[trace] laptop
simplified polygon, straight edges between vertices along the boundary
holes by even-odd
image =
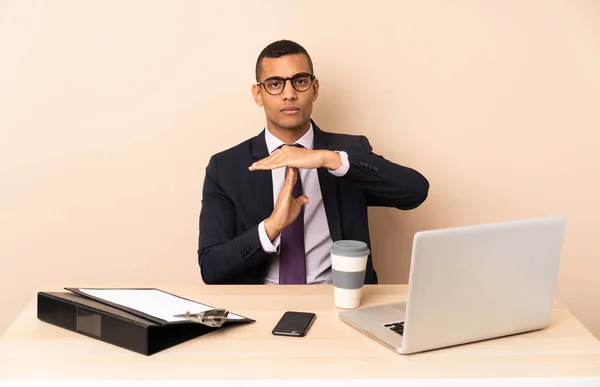
[[[554,297],[565,226],[565,216],[553,216],[417,232],[414,236],[406,302],[401,302],[341,311],[338,318],[400,354],[410,354],[464,344],[542,329],[549,325]]]

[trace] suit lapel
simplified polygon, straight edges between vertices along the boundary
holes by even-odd
[[[335,241],[342,239],[342,234],[338,201],[338,186],[337,177],[332,174],[325,168],[319,168],[317,171],[325,210],[332,240]],[[312,122],[314,133],[314,149],[317,150],[319,149],[334,150],[329,147],[329,139],[327,134],[319,129],[314,122]]]
[[[259,204],[261,219],[263,219],[271,215],[274,207],[273,198],[273,191],[272,174],[270,170],[263,171],[251,171],[250,186],[251,192],[254,192]],[[263,159],[269,155],[263,130],[259,135],[255,137],[252,143],[252,154],[254,159],[257,160]]]

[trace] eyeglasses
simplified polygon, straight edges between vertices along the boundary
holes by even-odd
[[[276,76],[268,78],[264,81],[257,84],[262,85],[267,92],[272,95],[278,95],[282,93],[288,80],[290,80],[292,86],[296,91],[301,92],[305,92],[311,87],[313,82],[316,77],[314,75],[307,73],[299,73],[290,78],[284,78]]]

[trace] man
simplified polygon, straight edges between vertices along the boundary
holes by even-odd
[[[413,169],[395,164],[374,153],[366,137],[324,132],[311,119],[312,107],[318,96],[319,83],[314,74],[312,60],[304,48],[293,41],[281,40],[268,45],[260,54],[256,64],[256,84],[251,87],[256,105],[263,107],[266,115],[266,128],[256,136],[211,157],[206,170],[201,210],[198,257],[202,278],[208,284],[331,284],[331,265],[329,251],[333,241],[344,239],[364,241],[370,248],[367,206],[383,206],[406,210],[417,208],[428,196],[429,184],[425,177]],[[378,280],[369,254],[364,283],[376,284]]]

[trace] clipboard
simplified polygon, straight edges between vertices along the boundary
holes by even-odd
[[[202,323],[202,312],[215,313],[207,315],[208,319],[207,326],[219,327],[224,324],[233,323],[251,323],[255,320],[229,311],[225,309],[215,307],[186,298],[155,288],[85,288],[65,287],[64,289],[79,295],[125,311],[161,325],[166,325],[188,323]],[[152,313],[161,309],[161,305],[144,308],[144,304],[148,305],[152,301],[177,304],[181,304],[181,309],[170,308],[171,313]],[[139,294],[147,299],[132,297],[127,299],[126,294],[133,295]],[[155,297],[149,300],[148,297]],[[195,308],[197,310],[189,310]]]
[[[128,306],[118,302],[114,298],[98,296],[101,291],[120,290],[132,292],[137,291],[152,291],[168,299],[175,300],[182,305],[197,305],[211,312],[219,309],[154,288],[77,288],[69,287],[66,292],[50,292],[38,291],[37,296],[37,318],[41,321],[110,344],[148,356],[212,332],[223,329],[230,329],[241,323],[254,323],[254,319],[228,312],[222,324],[216,327],[209,324],[198,323],[194,318],[185,319],[186,311],[178,310],[176,314],[185,316],[166,319],[138,308],[133,305]],[[98,293],[90,294],[90,289],[96,289]],[[208,345],[214,345],[214,341],[207,341]]]

